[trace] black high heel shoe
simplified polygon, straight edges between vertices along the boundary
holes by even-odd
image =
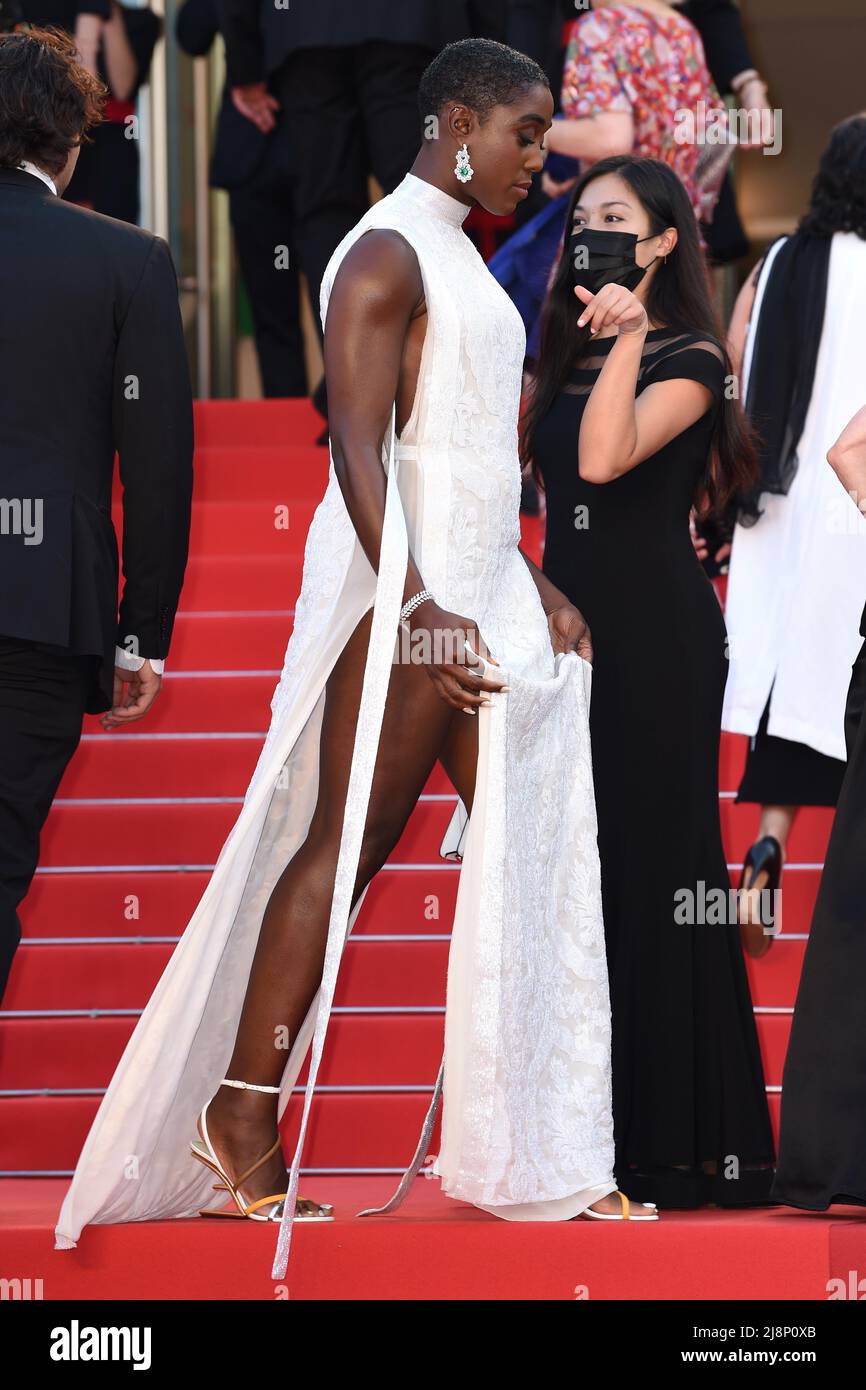
[[[764,890],[776,891],[780,883],[783,860],[781,844],[774,836],[765,836],[750,847],[745,859],[739,887],[738,904],[738,917],[743,948],[755,960],[766,954],[772,944],[773,936],[768,930],[759,906],[758,921],[752,920],[751,914],[747,915],[746,906],[750,890],[763,894]],[[766,875],[766,882],[759,887],[758,882],[760,875]]]

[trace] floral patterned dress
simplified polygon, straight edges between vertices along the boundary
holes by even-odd
[[[693,25],[675,12],[662,16],[625,3],[583,15],[571,26],[563,77],[562,108],[566,118],[577,119],[610,112],[631,113],[635,128],[633,154],[662,160],[671,166],[684,183],[698,219],[711,220],[727,160],[717,158],[723,146],[682,138],[689,133],[688,120],[698,121],[703,102],[708,125],[724,122],[724,105],[709,74],[700,37]]]

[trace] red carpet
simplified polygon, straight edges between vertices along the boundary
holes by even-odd
[[[306,402],[208,402],[197,405],[196,499],[189,571],[162,694],[153,715],[134,729],[105,735],[92,718],[44,832],[40,872],[22,913],[25,934],[0,1017],[0,1169],[3,1219],[15,1269],[45,1270],[51,1297],[272,1297],[265,1273],[269,1232],[200,1221],[86,1230],[81,1249],[46,1260],[48,1231],[93,1115],[127,1039],[197,901],[240,804],[264,737],[299,586],[306,531],[327,478],[327,453],[313,444],[321,423]],[[438,847],[454,803],[453,790],[439,771],[431,779],[389,864],[373,885],[345,958],[306,1154],[307,1168],[336,1171],[314,1181],[345,1218],[326,1229],[299,1228],[294,1297],[572,1297],[575,1284],[589,1283],[591,1297],[823,1297],[836,1235],[862,1239],[849,1221],[786,1213],[671,1215],[652,1228],[515,1226],[439,1197],[438,1184],[419,1182],[411,1204],[393,1218],[353,1222],[352,1212],[387,1193],[395,1178],[358,1176],[358,1170],[401,1170],[414,1147],[441,1053],[446,964],[458,870],[438,860]],[[824,812],[806,811],[794,829],[783,895],[783,935],[751,974],[774,1123],[796,988],[831,817]],[[743,760],[744,740],[724,737],[721,750],[722,815],[729,863],[737,866],[756,829],[756,811],[731,803]],[[541,526],[531,519],[524,526],[526,546],[538,556]],[[203,1271],[190,1288],[188,1269]]]
[[[389,1196],[396,1179],[319,1176],[304,1179],[301,1193],[334,1202],[336,1221],[317,1227],[298,1225],[286,1283],[274,1286],[269,1273],[277,1232],[260,1224],[202,1219],[88,1228],[77,1250],[54,1252],[51,1227],[64,1190],[60,1181],[17,1180],[0,1183],[0,1222],[5,1270],[43,1280],[44,1299],[271,1299],[287,1285],[292,1299],[411,1300],[441,1299],[562,1300],[701,1299],[826,1300],[829,1278],[843,1278],[866,1265],[866,1225],[853,1208],[837,1208],[832,1216],[773,1209],[762,1212],[669,1213],[657,1223],[626,1226],[581,1220],[565,1223],[509,1223],[440,1195],[438,1181],[419,1179],[400,1211],[387,1217],[354,1218],[356,1212]]]

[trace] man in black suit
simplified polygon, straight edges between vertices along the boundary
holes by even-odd
[[[165,242],[145,231],[69,204],[60,199],[75,166],[80,138],[98,118],[103,88],[77,61],[73,40],[36,31],[0,35],[0,650],[0,995],[21,934],[16,912],[37,867],[40,833],[64,769],[78,744],[83,712],[103,712],[106,730],[130,723],[144,716],[158,694],[187,559],[192,487],[192,402],[173,264]],[[115,449],[124,489],[123,592],[118,621],[118,555],[110,508]]]
[[[216,120],[209,184],[228,191],[230,216],[240,271],[250,302],[263,395],[267,397],[303,397],[308,393],[301,315],[300,279],[295,246],[292,177],[288,159],[288,141],[277,127],[266,134],[236,108],[226,82]],[[185,0],[177,14],[175,30],[178,43],[191,57],[205,56],[220,33],[216,0]]]
[[[321,0],[277,8],[271,0],[218,0],[221,29],[225,38],[228,77],[236,107],[264,131],[273,130],[277,111],[291,161],[298,255],[308,281],[317,328],[320,283],[332,252],[368,208],[367,179],[372,172],[386,193],[396,188],[415,159],[421,134],[416,92],[424,69],[447,41],[474,36],[505,39],[506,0]]]

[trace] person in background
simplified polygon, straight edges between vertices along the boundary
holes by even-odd
[[[724,107],[710,75],[699,34],[690,22],[676,12],[677,0],[592,0],[592,8],[571,25],[562,82],[563,120],[554,123],[546,140],[547,149],[578,159],[583,171],[598,159],[620,154],[659,159],[669,164],[685,186],[698,221],[711,222],[723,174],[734,147],[677,140],[677,112],[684,108],[694,112],[702,102],[710,114],[724,112]]]
[[[49,26],[59,28],[73,36],[81,65],[94,76],[98,76],[98,58],[102,27],[110,17],[112,0],[20,0],[20,9],[27,24],[44,28]]]
[[[106,731],[144,717],[158,695],[187,560],[191,507],[193,434],[191,390],[172,259],[165,241],[141,229],[75,206],[62,198],[87,130],[99,119],[103,85],[79,64],[71,36],[35,30],[0,35],[0,359],[0,456],[3,502],[0,530],[0,994],[21,936],[17,912],[38,865],[40,835],[61,777],[80,740],[83,712],[102,713]],[[116,452],[123,486],[123,589],[118,611],[118,549],[110,511]]]
[[[82,146],[75,172],[66,193],[68,200],[121,220],[138,224],[140,212],[139,178],[140,174],[139,143],[134,127],[137,94],[148,79],[153,52],[162,28],[162,20],[148,7],[135,7],[111,0],[110,16],[102,27],[97,60],[97,74],[110,90],[103,121],[93,131],[90,141]]]
[[[823,1210],[835,1203],[866,1205],[866,1036],[863,1025],[866,966],[866,640],[862,641],[854,664],[845,708],[845,734],[848,759],[804,959],[783,1076],[779,1161],[772,1193],[774,1200],[810,1210]],[[866,405],[852,419],[826,456],[850,502],[839,489],[842,505],[866,512]],[[859,637],[866,639],[866,607],[859,624]]]
[[[278,8],[260,5],[258,0],[217,0],[232,99],[238,110],[264,133],[274,132],[292,173],[295,235],[301,268],[306,276],[314,320],[320,335],[319,296],[323,273],[333,251],[367,210],[369,177],[373,174],[385,194],[392,192],[415,160],[421,129],[416,101],[421,75],[435,54],[449,41],[473,36],[504,38],[506,0],[375,0],[327,0]],[[314,398],[318,409],[328,414],[323,382]]]
[[[236,106],[226,82],[217,118],[210,175],[211,186],[228,191],[230,217],[240,270],[250,303],[263,393],[264,397],[303,397],[308,392],[300,304],[300,277],[295,243],[292,175],[288,153],[289,133],[283,131],[284,113],[277,110],[273,129],[265,132]],[[216,0],[186,0],[176,18],[176,37],[182,49],[192,57],[206,56],[220,31]],[[288,262],[278,251],[286,246]]]
[[[555,120],[545,140],[548,162],[541,185],[551,200],[491,259],[490,268],[520,310],[527,330],[527,357],[530,368],[538,354],[541,309],[552,270],[560,252],[569,196],[578,173],[602,158],[618,154],[661,159],[670,163],[687,188],[696,218],[711,218],[732,146],[676,142],[676,112],[684,106],[694,110],[702,100],[710,110],[722,105],[707,68],[698,31],[664,0],[637,0],[632,4],[593,0],[593,9],[567,25],[568,42],[561,82],[562,119]],[[522,511],[537,514],[540,504],[531,474],[522,483]]]
[[[767,86],[754,61],[744,33],[741,14],[735,0],[688,0],[679,11],[698,29],[713,80],[721,95],[733,95],[736,106],[750,113],[750,118],[770,111]],[[573,0],[511,0],[509,11],[509,43],[536,58],[547,69],[554,93],[560,89],[568,38],[577,7]],[[713,221],[702,229],[714,263],[726,263],[737,259],[747,251],[748,245],[737,211],[730,175],[723,180]]]
[[[810,206],[793,236],[778,238],[747,280],[736,303],[729,330],[730,349],[747,413],[759,435],[760,476],[754,487],[740,496],[730,561],[726,613],[732,648],[722,728],[750,737],[750,746],[736,801],[761,805],[759,836],[746,855],[740,897],[744,940],[751,954],[762,955],[773,942],[760,913],[758,891],[778,888],[790,832],[800,806],[836,806],[845,769],[844,706],[857,643],[857,624],[866,584],[866,521],[848,507],[825,463],[827,450],[863,399],[863,324],[866,320],[866,113],[844,120],[833,130],[813,184]]]

